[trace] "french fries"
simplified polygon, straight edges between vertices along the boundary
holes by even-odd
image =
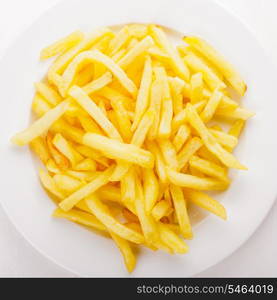
[[[42,60],[59,55],[50,67],[46,77],[36,83],[32,107],[36,119],[29,128],[15,135],[11,141],[18,145],[29,145],[45,167],[39,169],[39,177],[42,185],[57,206],[53,213],[54,218],[62,218],[104,232],[116,245],[122,254],[127,270],[132,273],[136,264],[136,252],[133,244],[146,247],[154,251],[160,250],[172,254],[183,254],[188,252],[188,246],[183,239],[193,239],[194,216],[189,207],[191,203],[225,220],[228,216],[223,205],[202,191],[224,191],[230,186],[231,180],[228,176],[228,168],[246,169],[232,153],[238,144],[241,132],[247,120],[255,114],[240,106],[238,101],[232,98],[236,93],[242,96],[247,90],[246,84],[233,66],[209,44],[202,39],[194,37],[186,37],[181,45],[173,45],[162,27],[152,24],[130,24],[122,27],[116,32],[108,28],[102,28],[88,34],[76,31],[43,49],[40,56]],[[226,122],[230,128],[226,132]],[[195,246],[191,243],[192,252]]]

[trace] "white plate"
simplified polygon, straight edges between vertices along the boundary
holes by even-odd
[[[243,103],[258,114],[249,122],[236,153],[240,160],[250,168],[248,172],[232,172],[234,181],[231,187],[221,198],[228,212],[228,221],[224,222],[214,216],[210,216],[194,229],[195,237],[190,243],[190,253],[182,256],[171,256],[160,252],[142,251],[136,269],[131,276],[148,277],[182,277],[191,276],[217,263],[232,253],[251,235],[265,217],[273,203],[276,195],[276,160],[277,146],[273,128],[277,128],[276,107],[276,71],[255,39],[240,21],[217,4],[207,0],[141,0],[137,1],[121,0],[112,1],[70,0],[62,3],[46,13],[23,34],[9,50],[1,63],[0,72],[2,106],[1,121],[1,201],[7,213],[19,232],[40,252],[64,268],[81,276],[110,277],[129,276],[126,271],[119,252],[111,241],[91,233],[66,221],[53,219],[50,216],[54,206],[40,186],[29,150],[25,148],[19,149],[10,145],[9,140],[14,133],[28,125],[30,118],[30,107],[33,94],[33,82],[40,79],[47,69],[47,63],[41,65],[38,61],[38,54],[42,47],[62,36],[77,29],[90,30],[101,26],[137,22],[158,23],[184,33],[198,35],[208,40],[233,63],[242,74],[248,84],[249,89]]]

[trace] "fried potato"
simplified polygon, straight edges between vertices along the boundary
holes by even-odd
[[[41,117],[47,112],[51,109],[52,106],[45,100],[44,99],[40,94],[36,93],[33,99],[32,105],[32,109],[36,116]]]
[[[62,97],[59,94],[54,88],[47,84],[43,82],[38,82],[36,83],[35,84],[35,88],[38,93],[43,96],[43,97],[50,105],[54,106],[61,102],[62,101]]]
[[[21,146],[25,145],[29,143],[34,139],[43,134],[50,128],[52,124],[62,116],[65,112],[68,106],[68,101],[65,100],[58,105],[54,108],[50,110],[46,113],[39,119],[34,122],[29,128],[21,132],[16,134],[11,140],[14,144]]]
[[[151,212],[153,217],[154,217],[155,221],[159,221],[160,220],[164,217],[168,216],[169,215],[173,212],[173,209],[171,205],[168,201],[164,200],[160,200],[162,201],[157,202],[155,206],[153,208]]]
[[[41,137],[37,137],[37,138],[31,141],[30,144],[30,148],[39,158],[44,164],[46,164],[50,158],[50,154],[46,144],[46,141]]]
[[[202,147],[203,143],[198,137],[193,137],[187,142],[183,148],[179,153],[177,157],[178,163],[178,169],[181,170],[186,167],[186,165],[189,161],[192,156]]]
[[[159,183],[155,174],[153,170],[149,169],[143,169],[143,186],[145,203],[145,207],[146,213],[148,213],[149,214],[154,206],[158,199],[159,191]]]
[[[146,168],[152,168],[154,164],[154,159],[152,154],[148,151],[139,148],[139,147],[129,144],[125,144],[121,142],[114,140],[108,138],[103,136],[91,133],[84,134],[83,143],[88,146],[103,153],[106,157],[113,159],[117,159],[128,162],[136,164]]]
[[[202,73],[198,72],[200,73],[196,73],[191,76],[190,85],[190,97],[192,104],[194,104],[202,100],[203,98],[203,87],[204,89],[203,82],[203,77]]]
[[[176,153],[178,153],[185,143],[189,137],[191,133],[190,127],[185,124],[180,126],[174,138],[172,143],[176,150]]]
[[[204,109],[201,113],[200,116],[203,121],[204,122],[206,123],[210,121],[215,113],[219,105],[223,95],[220,91],[216,89],[211,96],[206,105]]]

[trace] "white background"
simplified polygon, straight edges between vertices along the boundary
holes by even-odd
[[[272,209],[261,226],[254,234],[241,248],[228,258],[217,265],[197,275],[203,277],[277,277],[277,202]],[[15,229],[0,206],[0,277],[69,277],[73,276],[43,257],[26,242]],[[277,65],[277,20],[276,16],[277,4],[277,0],[218,0],[222,5],[231,10],[247,24],[259,40],[274,63]],[[0,0],[0,58],[12,41],[46,10],[61,0]],[[263,101],[266,106],[266,99],[259,99]]]

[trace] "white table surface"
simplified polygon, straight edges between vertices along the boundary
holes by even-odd
[[[197,275],[197,277],[277,277],[277,202],[273,207],[263,223],[250,239],[238,250],[225,260],[209,269]],[[0,206],[0,277],[70,277],[74,276],[53,263],[38,253],[15,229]],[[274,63],[277,65],[277,20],[276,16],[277,4],[277,0],[218,0],[222,5],[231,10],[247,24],[262,44]],[[12,41],[46,10],[61,0],[0,0],[0,58]],[[266,103],[266,99],[260,99]]]

